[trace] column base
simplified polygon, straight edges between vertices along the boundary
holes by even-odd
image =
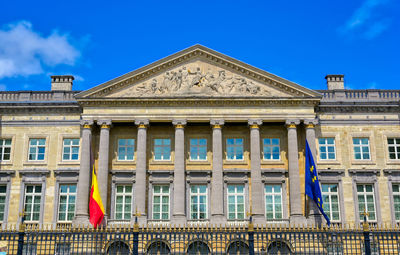
[[[172,221],[171,222],[173,226],[174,224],[178,226],[186,226],[187,220],[186,216],[184,215],[173,215]]]
[[[227,221],[226,217],[224,216],[226,215],[212,215],[210,221],[211,225],[218,225],[218,227],[221,223],[221,225],[225,225]]]
[[[73,220],[72,224],[74,227],[85,226],[83,227],[92,226],[89,220],[89,216],[88,214],[84,214],[82,215],[76,215],[74,220]]]
[[[289,221],[290,226],[303,226],[307,224],[307,222],[306,218],[302,215],[291,215]]]

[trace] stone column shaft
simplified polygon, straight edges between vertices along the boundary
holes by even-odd
[[[135,179],[136,177],[135,188],[135,203],[137,211],[145,218],[146,212],[146,201],[147,195],[146,191],[147,183],[147,161],[146,163],[147,157],[146,158],[147,150],[147,126],[150,122],[147,120],[138,120],[134,122],[138,126],[137,131],[137,144],[136,167],[136,174]]]
[[[288,137],[288,148],[289,178],[290,198],[289,196],[290,206],[290,222],[296,224],[301,223],[304,218],[302,211],[302,205],[300,185],[299,161],[298,156],[298,150],[297,127],[300,121],[287,121]]]
[[[81,134],[82,138],[80,164],[79,178],[78,181],[77,190],[76,213],[74,221],[74,224],[89,224],[89,214],[88,210],[89,198],[90,187],[91,163],[91,143],[92,129],[93,121],[89,120],[81,121],[81,125],[83,126]]]
[[[174,161],[175,165],[174,172],[174,195],[173,212],[174,220],[176,224],[183,224],[186,222],[185,219],[186,196],[185,183],[185,158],[184,147],[185,143],[184,130],[184,125],[186,125],[186,120],[174,120],[173,124],[175,127],[175,157]]]
[[[262,120],[249,120],[250,130],[250,148],[251,170],[251,194],[252,204],[251,202],[253,218],[257,221],[264,219],[264,204],[263,185],[261,179],[261,163],[260,140],[260,132],[259,128],[262,123]]]
[[[100,130],[99,153],[99,158],[97,175],[100,194],[105,212],[105,218],[107,221],[108,209],[107,211],[108,188],[109,166],[109,146],[110,134],[111,120],[102,120],[97,122],[100,126]]]
[[[211,120],[211,124],[213,128],[212,139],[213,164],[211,186],[211,223],[220,223],[225,219],[224,212],[224,195],[223,167],[223,155],[222,132],[222,126],[225,122],[222,120]]]

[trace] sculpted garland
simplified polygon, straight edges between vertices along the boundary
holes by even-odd
[[[145,82],[139,85],[135,86],[135,89],[130,94],[134,95],[149,96],[157,94],[168,94],[172,95],[189,94],[203,94],[219,96],[230,95],[228,96],[237,95],[251,95],[270,96],[270,93],[264,88],[241,76],[230,76],[226,75],[225,70],[220,70],[217,74],[213,73],[209,70],[205,73],[202,72],[199,67],[193,71],[185,67],[183,67],[177,71],[168,71],[163,74],[163,77],[158,80],[155,78],[149,82]]]

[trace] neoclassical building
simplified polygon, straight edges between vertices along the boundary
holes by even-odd
[[[310,145],[318,170],[325,210],[334,224],[358,224],[362,218],[361,214],[367,210],[370,224],[390,223],[395,225],[400,219],[400,90],[345,90],[343,75],[326,75],[327,90],[312,90],[199,45],[195,45],[144,67],[84,91],[72,91],[73,76],[52,76],[51,91],[0,91],[0,220],[4,226],[19,222],[19,213],[24,211],[26,224],[88,224],[88,206],[92,161],[97,169],[99,186],[106,213],[106,224],[131,224],[137,212],[140,224],[229,224],[247,224],[250,214],[257,224],[324,223],[314,205],[306,202],[304,191],[304,156],[306,138]]]

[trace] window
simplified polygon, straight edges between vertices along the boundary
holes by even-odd
[[[134,160],[134,153],[135,143],[135,139],[118,139],[118,160],[123,161],[130,161]]]
[[[389,155],[389,159],[400,159],[400,138],[388,138],[388,145]]]
[[[227,159],[230,160],[243,160],[243,139],[241,138],[230,138],[226,140],[227,146]]]
[[[338,186],[338,184],[322,184],[322,194],[324,210],[327,215],[332,222],[339,221],[340,221],[339,199]]]
[[[353,138],[354,156],[356,160],[369,160],[370,158],[369,139],[367,138]]]
[[[207,160],[207,139],[190,139],[190,160]]]
[[[281,185],[265,185],[265,196],[266,212],[266,216],[267,220],[282,219],[282,189]]]
[[[11,148],[11,139],[0,139],[0,161],[6,161],[10,160]]]
[[[367,217],[367,221],[376,221],[375,201],[374,192],[374,188],[373,184],[357,184],[358,205],[359,209],[359,216],[361,221],[363,221],[365,210],[368,214]]]
[[[27,185],[25,189],[24,207],[25,217],[25,221],[32,222],[38,222],[40,217],[41,198],[42,196],[42,186],[40,185]]]
[[[392,184],[392,189],[394,205],[394,209],[395,219],[396,221],[400,221],[400,185],[398,184]]]
[[[29,160],[39,160],[43,161],[45,157],[45,145],[46,139],[30,139],[29,142]]]
[[[23,245],[23,249],[22,254],[27,255],[36,255],[37,253],[37,244],[33,243],[24,243]]]
[[[78,160],[79,158],[79,139],[64,139],[63,142],[63,160]]]
[[[171,144],[170,139],[154,139],[154,159],[157,160],[170,160],[171,148]]]
[[[129,220],[131,219],[132,211],[132,201],[133,195],[132,190],[132,185],[117,185],[116,188],[115,209],[115,219],[120,220]]]
[[[207,218],[207,186],[205,185],[192,185],[190,191],[190,211],[191,219],[201,220]]]
[[[227,189],[228,199],[228,219],[230,220],[234,220],[238,219],[240,220],[244,219],[245,211],[245,206],[244,201],[245,197],[244,185],[228,185]]]
[[[70,250],[71,246],[69,243],[57,243],[56,246],[55,255],[68,255],[70,254]]]
[[[6,198],[7,186],[5,185],[1,185],[0,188],[0,221],[1,223],[4,219],[6,203]]]
[[[153,187],[153,219],[158,220],[168,220],[169,218],[170,195],[169,192],[170,190],[168,185],[157,185]]]
[[[58,222],[68,222],[72,221],[75,215],[75,211],[76,191],[76,185],[68,184],[62,184],[64,185],[60,185],[59,198]]]
[[[343,245],[340,243],[328,243],[327,246],[327,255],[342,255],[343,253]]]
[[[319,145],[319,156],[320,160],[334,160],[336,159],[335,144],[335,139],[333,138],[320,138],[318,139]]]
[[[266,160],[279,160],[280,158],[280,140],[277,138],[265,138],[267,139],[263,139],[263,159]]]

